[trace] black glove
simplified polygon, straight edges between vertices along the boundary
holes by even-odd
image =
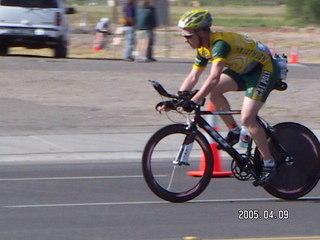
[[[178,105],[182,107],[184,111],[189,112],[191,112],[197,108],[197,104],[193,101],[191,100],[188,100],[184,101],[180,104]]]
[[[158,112],[160,108],[164,107],[164,109],[165,111],[172,110],[176,109],[177,100],[172,100],[168,101],[163,101],[158,103],[155,108]]]
[[[198,91],[199,90],[194,90],[192,91],[179,91],[177,92],[180,99],[186,99],[184,100],[191,99]]]

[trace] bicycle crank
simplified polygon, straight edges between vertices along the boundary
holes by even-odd
[[[231,170],[236,179],[241,180],[239,181],[244,181],[249,180],[249,179],[254,176],[248,171],[250,170],[246,169],[238,164],[234,159],[231,164]]]

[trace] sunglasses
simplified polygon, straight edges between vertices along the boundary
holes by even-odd
[[[182,34],[183,37],[187,39],[189,39],[194,35],[192,34]]]

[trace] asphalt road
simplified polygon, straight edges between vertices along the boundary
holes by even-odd
[[[123,144],[116,136],[144,137],[160,126],[168,122],[167,118],[160,118],[152,110],[155,103],[159,100],[146,80],[153,79],[161,81],[170,89],[175,90],[190,67],[190,63],[182,62],[164,61],[150,64],[126,63],[115,60],[87,60],[70,59],[60,60],[48,58],[2,57],[0,61],[1,81],[0,98],[0,131],[2,148],[0,149],[2,160],[14,152],[13,157],[35,159],[27,162],[0,162],[0,239],[11,240],[144,240],[180,240],[187,236],[198,236],[203,239],[240,238],[250,238],[258,239],[263,237],[293,239],[307,239],[306,235],[320,240],[319,218],[320,184],[304,198],[297,201],[285,201],[276,199],[260,188],[254,188],[250,182],[240,182],[232,178],[214,179],[204,193],[192,202],[177,204],[167,203],[154,196],[147,187],[142,177],[140,162],[136,148],[123,147],[124,151],[115,157],[113,150]],[[303,123],[315,130],[319,129],[318,78],[320,71],[318,65],[290,65],[290,89],[282,94],[276,92],[263,112],[271,122],[286,120],[295,120]],[[114,140],[111,145],[105,144],[107,157],[96,158],[93,152],[89,159],[84,151],[86,147],[83,142],[77,149],[71,147],[68,136],[73,136],[78,143],[89,134],[107,136]],[[244,212],[257,210],[261,217],[264,212],[277,218],[251,220],[241,219]],[[81,156],[81,160],[63,161],[73,153]],[[39,152],[40,144],[47,143],[45,152]],[[58,142],[50,142],[59,136],[65,140]],[[143,138],[130,143],[138,147],[137,142],[144,142]],[[280,220],[282,212],[288,214],[288,218]],[[48,157],[56,153],[60,161]],[[42,140],[35,145],[31,139]],[[236,95],[230,99],[236,101],[240,95]],[[32,143],[32,148],[22,151]]]
[[[11,165],[1,166],[0,177],[0,238],[8,240],[89,240],[109,239],[114,240],[180,240],[187,236],[197,236],[203,239],[236,238],[249,238],[272,237],[276,239],[280,237],[291,237],[316,236],[320,236],[319,224],[320,198],[320,189],[318,185],[306,198],[296,201],[285,201],[276,199],[269,195],[261,188],[254,188],[250,182],[240,182],[232,178],[213,179],[209,186],[202,195],[195,200],[187,203],[175,204],[164,202],[153,195],[146,186],[141,175],[140,163],[136,161],[127,163],[112,161],[65,164],[47,164]],[[246,219],[245,211],[258,211],[262,218],[255,220]],[[267,213],[270,217],[272,213],[277,219],[263,217]]]

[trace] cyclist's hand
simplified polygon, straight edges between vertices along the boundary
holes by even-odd
[[[179,104],[179,108],[182,108],[181,110],[183,110],[187,112],[191,112],[197,108],[197,104],[194,101],[190,100],[186,100]],[[177,109],[179,110],[181,109]]]
[[[176,107],[177,101],[176,100],[172,100],[170,101],[163,101],[158,103],[155,108],[158,112],[167,111],[173,110],[177,108]]]
[[[179,91],[177,92],[180,99],[182,99],[187,100],[192,98],[198,91],[199,90],[193,90],[191,91]]]

